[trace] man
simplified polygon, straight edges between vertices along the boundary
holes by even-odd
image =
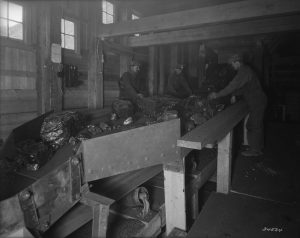
[[[121,77],[119,83],[120,93],[119,98],[123,100],[127,100],[131,101],[135,106],[136,104],[138,99],[143,97],[146,95],[143,91],[143,89],[141,80],[138,76],[138,73],[140,69],[140,64],[136,61],[131,61],[129,67],[130,67],[129,71],[125,72]]]
[[[244,64],[240,55],[236,54],[229,58],[229,62],[234,69],[237,70],[237,74],[229,84],[225,88],[218,92],[211,93],[208,97],[210,99],[214,99],[228,95],[233,93],[235,95],[241,95],[249,106],[249,118],[246,125],[248,132],[248,137],[249,149],[242,152],[242,155],[247,156],[258,156],[262,154],[262,150],[264,145],[263,130],[263,123],[264,111],[267,103],[267,99],[262,89],[259,81],[257,76],[253,70],[248,66]]]
[[[167,94],[178,98],[183,98],[181,99],[188,97],[192,95],[192,91],[189,86],[183,74],[183,65],[180,64],[176,66],[176,67],[171,75],[168,80],[167,90],[166,92]]]

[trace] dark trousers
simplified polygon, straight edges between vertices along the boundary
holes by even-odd
[[[247,131],[248,143],[251,149],[258,151],[262,150],[264,147],[264,120],[264,112],[266,107],[266,103],[262,103],[262,104],[255,106],[250,107],[249,119],[248,120],[246,125]]]

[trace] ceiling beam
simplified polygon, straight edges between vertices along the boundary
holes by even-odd
[[[148,17],[135,20],[116,23],[113,24],[101,25],[100,33],[100,37],[106,37],[126,35],[137,33],[153,32],[195,27],[205,24],[210,24],[226,22],[239,21],[252,18],[272,16],[283,14],[289,14],[297,12],[300,12],[300,0],[249,0],[247,1],[241,1],[196,9]]]
[[[279,32],[291,31],[300,30],[300,14],[296,15],[290,16],[284,16],[273,18],[253,20],[251,21],[241,22],[222,24],[211,26],[205,26],[195,29],[191,29],[168,32],[150,34],[148,35],[142,35],[138,37],[129,37],[128,42],[128,47],[139,47],[153,45],[158,45],[174,43],[181,43],[186,42],[216,39],[234,37],[255,35]]]

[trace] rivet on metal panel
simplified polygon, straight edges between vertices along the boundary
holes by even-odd
[[[75,156],[71,158],[73,159],[71,160],[72,162],[75,166],[79,164],[80,162],[79,158]]]
[[[25,190],[26,191],[22,191],[20,194],[20,198],[24,201],[30,198],[31,194],[29,191]]]
[[[146,160],[144,161],[148,161],[148,157],[147,156],[144,158]]]
[[[88,173],[91,174],[92,172],[92,170],[90,169],[88,169]]]
[[[175,153],[178,154],[179,152],[177,149]]]
[[[50,224],[49,222],[45,222],[42,226],[43,230],[47,230],[49,228]]]
[[[163,157],[166,155],[163,153],[161,153],[160,156]]]
[[[175,144],[172,144],[172,148],[175,148],[176,147]]]

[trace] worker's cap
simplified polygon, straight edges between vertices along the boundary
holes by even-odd
[[[176,69],[178,69],[183,70],[184,66],[183,64],[177,64],[175,68]]]
[[[130,66],[140,66],[140,63],[134,60],[133,60],[130,62]]]
[[[242,58],[240,54],[233,54],[233,55],[229,57],[228,62],[230,64],[237,61],[242,61]]]

